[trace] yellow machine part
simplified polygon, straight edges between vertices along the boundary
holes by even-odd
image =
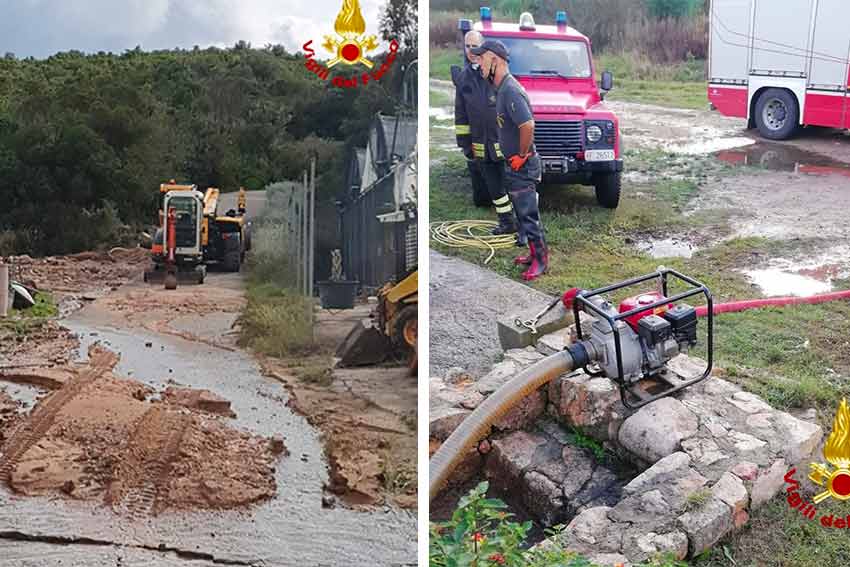
[[[204,216],[215,216],[217,209],[217,205],[220,193],[219,188],[209,187],[205,193],[204,198]]]
[[[170,191],[190,191],[197,190],[197,185],[184,185],[168,182],[170,183],[160,184],[160,192],[164,194]]]
[[[413,272],[399,283],[391,288],[386,295],[387,300],[392,303],[410,303],[418,301],[417,295],[418,287],[418,270]]]

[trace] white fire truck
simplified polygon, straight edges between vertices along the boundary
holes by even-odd
[[[710,7],[710,29],[708,97],[713,107],[725,115],[746,118],[750,127],[757,127],[763,138],[784,139],[791,137],[799,125],[850,128],[850,99],[847,94],[850,83],[850,0],[712,0]]]

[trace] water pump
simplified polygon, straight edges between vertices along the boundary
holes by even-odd
[[[656,272],[590,291],[572,289],[563,294],[562,303],[573,310],[576,323],[576,343],[568,347],[577,367],[582,367],[589,375],[603,375],[616,381],[620,388],[622,401],[626,407],[634,409],[699,382],[710,374],[713,362],[713,311],[711,294],[705,285],[672,269],[661,268]],[[697,310],[682,300],[699,295],[705,296],[707,304],[707,369],[700,375],[685,380],[665,371],[667,362],[679,354],[684,353],[697,344]],[[610,293],[650,281],[657,281],[659,290],[648,292],[626,299],[616,306],[605,297]],[[669,285],[671,278],[687,284],[687,289],[670,296]],[[580,310],[592,316],[593,322],[581,324]]]

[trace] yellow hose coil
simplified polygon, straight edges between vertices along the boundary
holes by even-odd
[[[545,358],[528,368],[506,383],[481,403],[452,433],[429,460],[429,501],[434,499],[444,486],[453,471],[471,448],[488,434],[490,426],[521,400],[538,388],[565,373],[573,370],[573,359],[568,351],[562,351]]]
[[[485,266],[491,261],[495,254],[496,250],[515,247],[516,234],[493,235],[489,232],[499,224],[495,221],[477,220],[461,220],[456,221],[432,222],[430,226],[431,239],[443,245],[454,248],[475,248],[488,250],[488,255],[484,262]]]

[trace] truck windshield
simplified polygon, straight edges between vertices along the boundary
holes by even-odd
[[[588,78],[592,75],[589,55],[586,44],[580,41],[503,37],[498,37],[508,49],[510,57],[510,70],[512,74],[520,76],[543,75],[560,76],[564,78]]]

